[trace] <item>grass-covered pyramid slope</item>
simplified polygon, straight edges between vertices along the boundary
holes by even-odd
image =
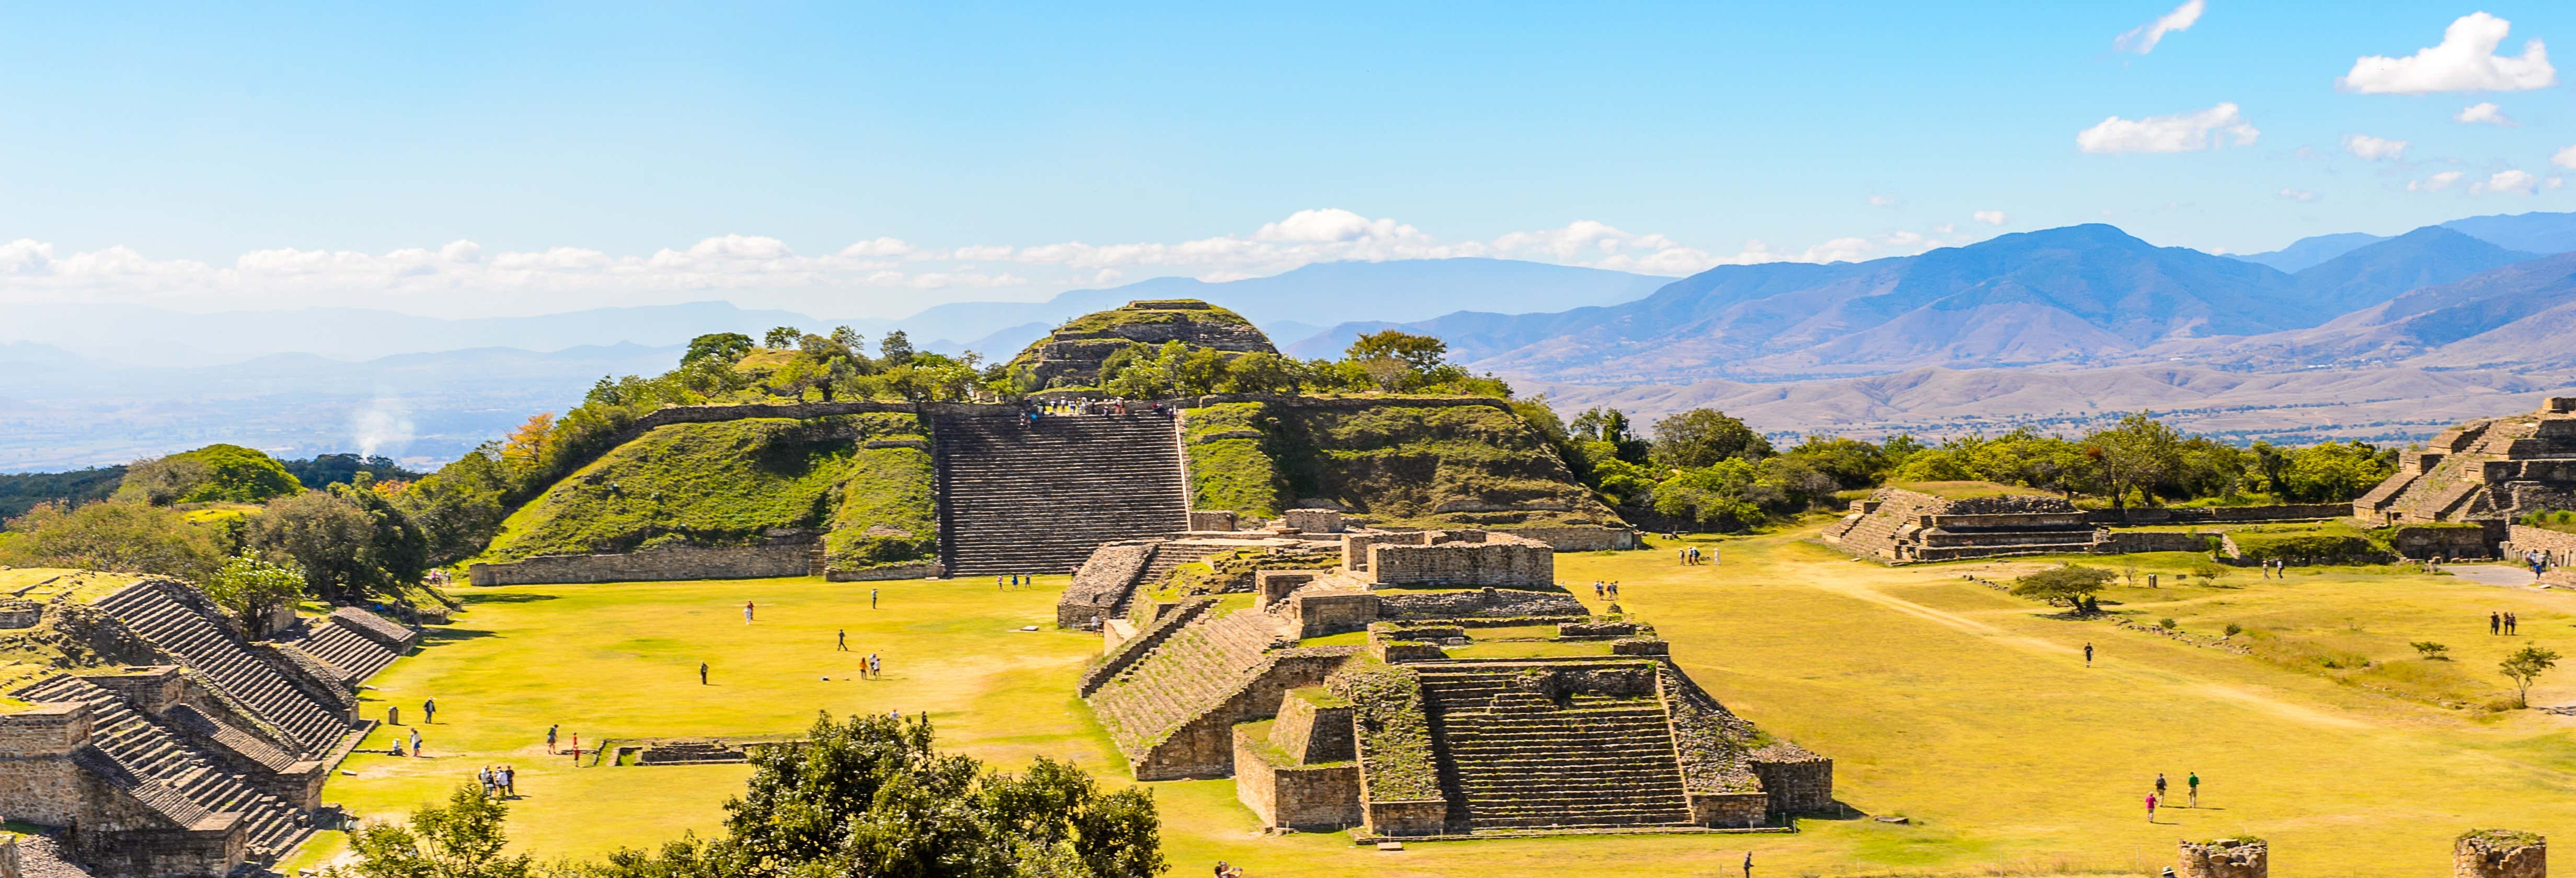
[[[1500,526],[1623,525],[1618,516],[1581,485],[1546,441],[1509,409],[1486,405],[1407,405],[1395,398],[1368,407],[1304,406],[1255,402],[1227,403],[1186,411],[1184,432],[1195,507],[1268,517],[1287,507],[1327,505],[1368,516],[1382,523],[1427,526]]]
[[[661,426],[617,447],[572,473],[507,518],[484,560],[509,561],[538,555],[620,552],[677,540],[705,546],[753,543],[772,529],[826,530],[827,563],[839,570],[935,558],[937,541],[931,457],[920,421],[911,414],[858,414],[809,419],[761,418]]]
[[[1035,388],[1095,385],[1099,381],[1103,364],[1122,351],[1160,347],[1173,341],[1194,349],[1207,349],[1223,354],[1278,353],[1270,339],[1241,314],[1198,300],[1141,300],[1117,308],[1077,317],[1029,345],[1010,362],[1009,370]]]

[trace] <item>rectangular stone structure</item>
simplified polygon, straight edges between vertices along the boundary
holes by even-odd
[[[1469,532],[1436,532],[1422,545],[1380,544],[1368,546],[1367,580],[1376,585],[1413,586],[1479,586],[1535,588],[1553,586],[1553,549],[1544,543],[1512,535]]]
[[[1282,520],[1286,526],[1307,533],[1342,533],[1346,527],[1342,512],[1328,509],[1289,509],[1282,512]]]
[[[1188,513],[1187,530],[1194,532],[1234,532],[1237,528],[1237,512],[1220,510],[1218,511],[1192,511]]]
[[[1348,761],[1312,766],[1286,763],[1275,750],[1262,746],[1267,742],[1255,736],[1250,725],[1234,729],[1235,775],[1238,799],[1254,812],[1267,827],[1282,827],[1310,831],[1332,831],[1361,823],[1358,764]]]
[[[622,554],[536,556],[516,562],[475,564],[468,567],[472,584],[480,586],[532,584],[768,578],[802,576],[811,573],[811,547],[796,544],[710,547],[670,544]]]

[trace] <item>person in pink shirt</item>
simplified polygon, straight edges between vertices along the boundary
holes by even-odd
[[[2145,798],[2145,804],[2148,822],[2152,823],[2155,822],[2155,811],[2159,803],[2158,796],[2153,793],[2148,793]]]

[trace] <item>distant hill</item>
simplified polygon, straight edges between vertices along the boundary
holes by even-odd
[[[2308,303],[2337,315],[2374,305],[2420,287],[2449,283],[2499,267],[2540,257],[2538,253],[2510,250],[2446,227],[2430,226],[2363,246],[2296,273],[2296,284]]]
[[[2539,254],[2576,251],[2576,213],[2536,213],[2478,216],[2449,221],[2438,225],[2508,250]],[[2365,233],[2347,232],[2303,238],[2280,250],[2231,257],[2294,273],[2388,238]]]
[[[2355,232],[2346,232],[2303,238],[2280,250],[2261,253],[2236,255],[2232,258],[2265,265],[2284,272],[2294,273],[2345,254],[2364,246],[2385,240],[2384,236]]]

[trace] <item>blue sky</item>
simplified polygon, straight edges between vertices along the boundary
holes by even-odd
[[[191,309],[332,302],[464,315],[715,298],[859,317],[958,299],[1021,298],[1162,274],[1244,277],[1319,258],[1497,254],[1672,274],[1741,259],[1875,257],[2048,226],[2109,221],[2154,242],[2246,253],[2337,230],[2388,233],[2467,215],[2576,208],[2550,157],[2576,143],[2568,80],[2405,95],[2337,90],[2360,56],[2410,57],[2475,11],[2511,22],[2499,54],[2522,59],[2526,40],[2576,47],[2576,4],[2256,4],[2217,0],[2144,54],[2114,50],[2115,38],[2178,9],[2161,1],[2067,4],[1330,5],[918,6],[441,5],[429,7],[17,4],[0,34],[0,205],[0,302],[131,299]],[[2077,135],[2105,121],[2204,114],[2236,107],[2200,135],[2226,145],[2178,152],[2084,152]],[[2407,143],[2401,157],[2365,161],[2346,145],[2353,134]],[[2491,101],[2513,126],[2454,121],[2465,108]]]

